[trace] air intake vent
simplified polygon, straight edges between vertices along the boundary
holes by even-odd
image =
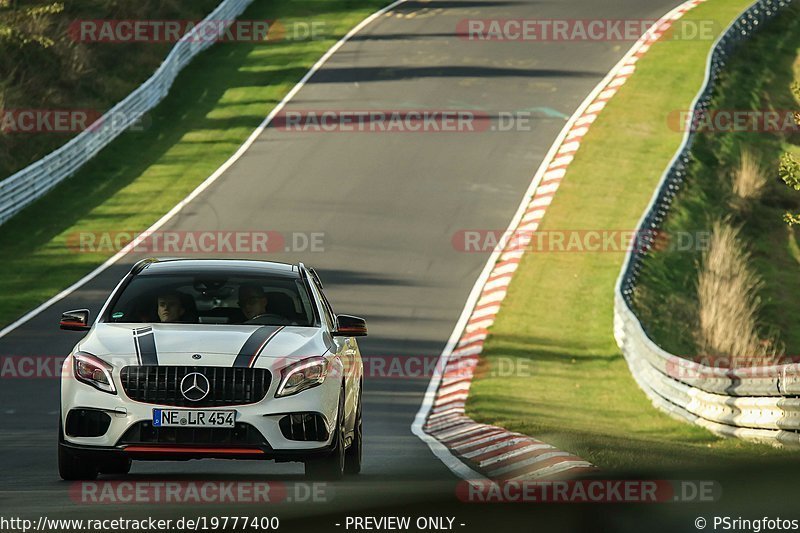
[[[279,426],[284,437],[289,440],[298,441],[327,441],[329,434],[322,416],[317,413],[298,413],[284,416],[279,422]]]
[[[105,435],[110,426],[111,418],[107,413],[98,410],[80,409],[73,409],[68,413],[65,430],[67,435],[71,437],[99,437]]]

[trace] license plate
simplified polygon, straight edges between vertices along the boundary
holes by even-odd
[[[154,427],[170,427],[225,428],[234,428],[236,421],[236,411],[187,410],[177,410],[153,409],[153,423]]]

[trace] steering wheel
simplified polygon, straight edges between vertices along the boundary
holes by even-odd
[[[263,320],[263,322],[267,322],[271,325],[295,325],[295,322],[291,321],[285,317],[277,314],[271,313],[262,313],[264,314],[257,315],[248,320],[243,323],[249,325],[261,324]]]

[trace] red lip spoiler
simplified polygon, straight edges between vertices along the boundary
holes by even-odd
[[[204,454],[227,455],[263,455],[263,451],[259,449],[245,448],[207,448],[185,447],[144,446],[128,446],[123,450],[127,453],[152,453],[185,454]]]

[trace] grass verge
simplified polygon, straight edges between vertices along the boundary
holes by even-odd
[[[149,114],[153,122],[146,131],[125,133],[75,175],[1,227],[0,234],[0,292],[4,297],[0,305],[0,323],[5,324],[82,277],[113,253],[74,253],[67,245],[69,237],[83,231],[90,232],[143,231],[169,210],[223,163],[244,141],[270,111],[322,55],[352,27],[388,2],[384,0],[295,0],[290,2],[256,2],[242,15],[243,19],[278,19],[288,27],[295,22],[318,22],[324,38],[305,41],[285,41],[268,44],[238,43],[219,43],[200,55],[180,74],[167,98]]]
[[[779,157],[785,151],[800,155],[800,135],[775,132],[736,131],[732,132],[705,132],[698,134],[692,150],[692,160],[686,184],[674,203],[664,226],[666,233],[710,231],[713,220],[730,217],[731,223],[742,228],[741,239],[747,249],[753,250],[749,266],[764,283],[760,293],[759,331],[761,339],[776,336],[790,356],[800,354],[800,330],[795,319],[800,313],[800,301],[794,296],[800,288],[800,266],[794,253],[798,231],[787,227],[782,218],[786,211],[796,211],[800,206],[800,193],[789,189],[777,176]],[[772,110],[782,111],[796,109],[800,106],[791,92],[792,81],[800,81],[800,8],[795,8],[773,21],[731,59],[712,103],[715,113],[735,110],[761,112]],[[701,252],[678,253],[665,250],[650,255],[644,263],[635,298],[636,310],[654,340],[670,351],[684,355],[700,353],[692,340],[691,330],[699,319],[697,283]],[[745,202],[746,210],[735,206],[731,175],[743,154],[752,154],[768,178],[761,196]],[[730,353],[732,359],[742,354]]]
[[[487,377],[474,382],[466,412],[476,420],[535,436],[608,469],[653,469],[714,464],[730,465],[744,458],[766,457],[785,461],[789,456],[784,451],[734,440],[720,439],[700,428],[673,420],[655,409],[635,383],[613,337],[613,290],[624,258],[620,252],[528,253],[523,259],[483,352],[490,365],[495,358],[518,358],[533,368],[533,376]],[[670,111],[687,109],[701,85],[711,41],[664,41],[656,43],[638,64],[636,72],[609,103],[585,138],[541,226],[541,231],[634,229],[664,170],[680,143],[682,135],[666,125]],[[750,4],[750,0],[709,0],[687,14],[687,20],[717,20],[723,28]]]

